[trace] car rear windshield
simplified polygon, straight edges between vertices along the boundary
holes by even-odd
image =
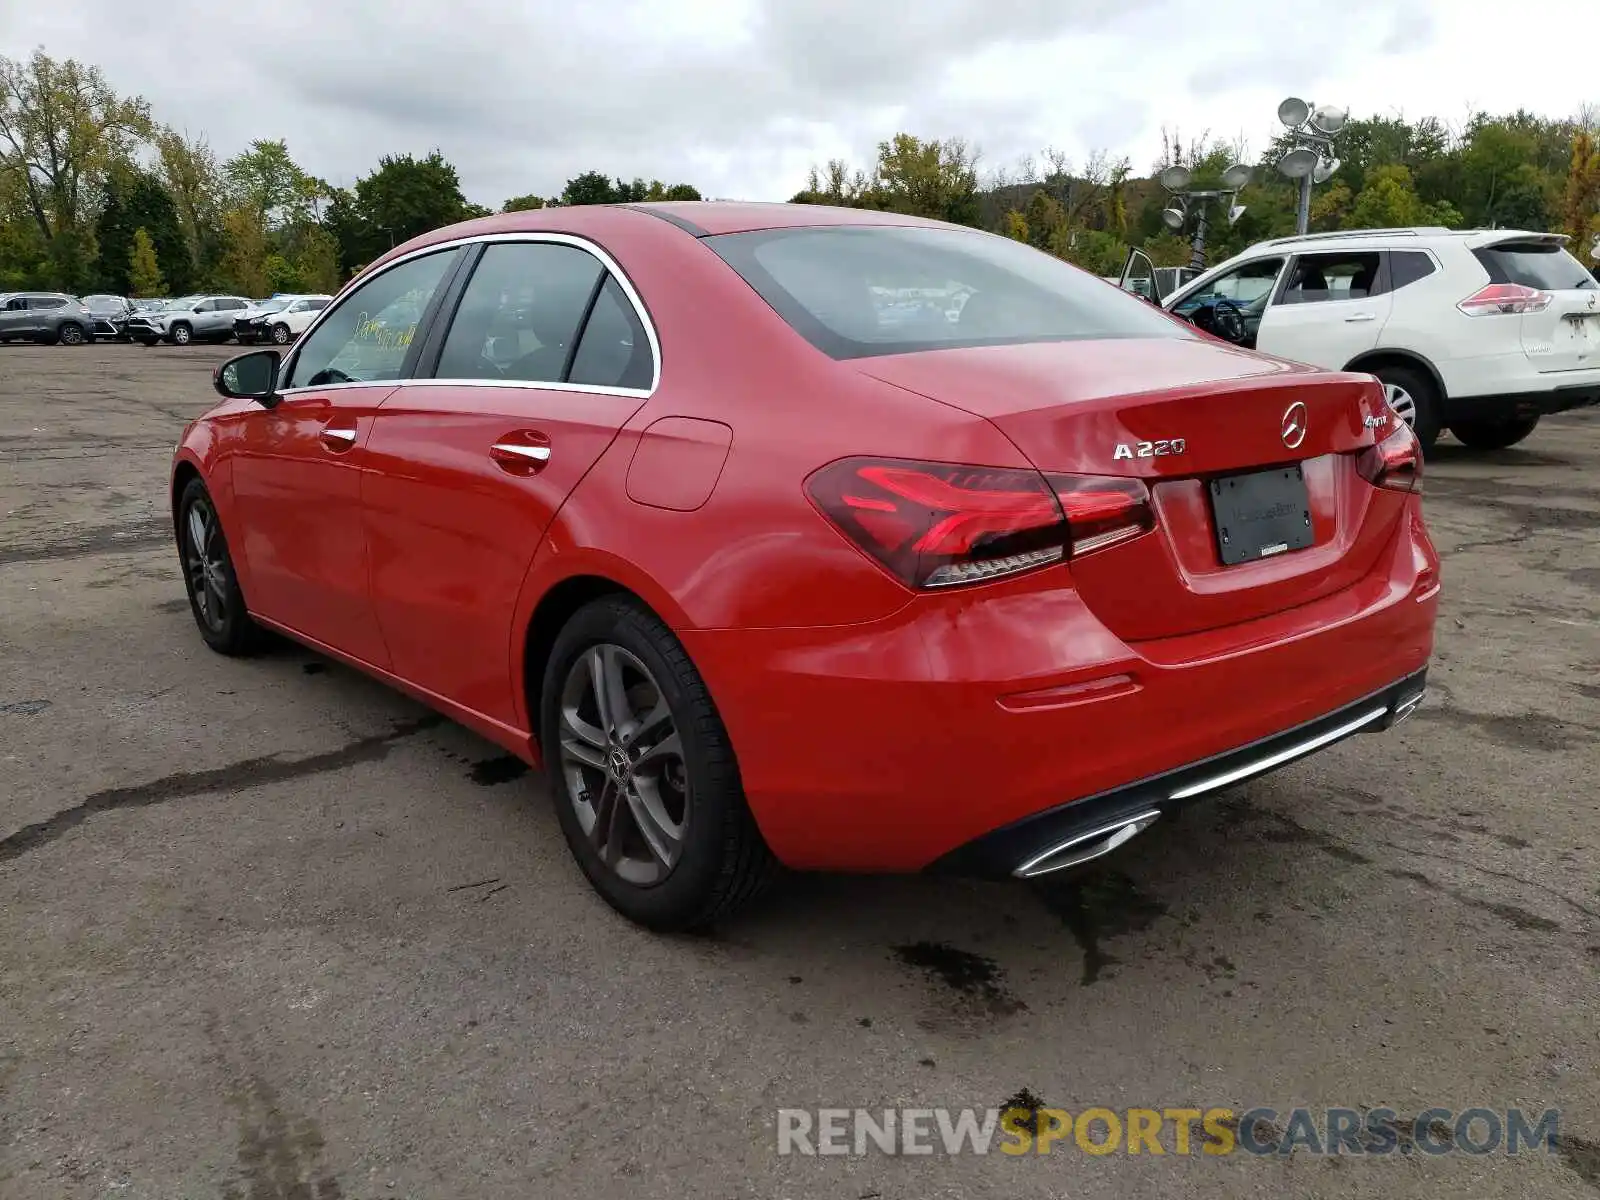
[[[1489,273],[1492,282],[1517,284],[1549,291],[1591,289],[1598,287],[1595,277],[1572,255],[1559,244],[1540,242],[1513,242],[1475,249],[1474,254]]]
[[[801,335],[832,358],[845,359],[949,348],[1103,338],[1181,338],[1193,336],[1150,304],[1060,260],[1007,238],[968,230],[891,226],[817,226],[720,235],[703,239]]]

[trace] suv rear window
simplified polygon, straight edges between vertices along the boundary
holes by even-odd
[[[1191,336],[1156,308],[1050,256],[1006,238],[974,231],[898,226],[833,226],[778,229],[703,238],[799,334],[832,358],[844,359],[950,348],[1101,338],[1182,338]]]
[[[1565,290],[1594,289],[1600,285],[1581,263],[1560,245],[1552,243],[1521,243],[1511,242],[1475,249],[1473,253],[1488,272],[1493,283],[1511,283],[1550,291]]]

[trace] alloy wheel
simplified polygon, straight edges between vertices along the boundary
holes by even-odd
[[[206,627],[214,633],[222,633],[228,617],[228,579],[225,552],[214,511],[205,499],[196,499],[187,509],[185,520],[184,562],[195,607]]]
[[[84,339],[82,329],[73,323],[62,326],[59,335],[60,341],[67,345],[80,345]]]
[[[290,332],[286,326],[279,324],[274,327],[272,331],[272,341],[276,344],[282,345],[287,344],[290,339]]]
[[[692,791],[680,735],[669,704],[654,676],[637,656],[620,646],[603,642],[588,648],[575,660],[562,688],[559,720],[559,762],[578,823],[602,863],[624,881],[644,888],[662,882],[679,862],[690,817]]]
[[[1406,389],[1396,384],[1385,383],[1385,392],[1389,405],[1408,427],[1415,427],[1417,412],[1415,401]]]
[[[187,345],[191,339],[191,333],[187,326],[180,325],[175,327],[172,331],[172,339],[176,345]]]

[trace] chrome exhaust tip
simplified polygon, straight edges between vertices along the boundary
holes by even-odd
[[[1122,846],[1155,823],[1161,816],[1160,810],[1150,810],[1101,827],[1081,833],[1034,856],[1015,869],[1012,874],[1018,878],[1032,878],[1087,863],[1108,854]]]

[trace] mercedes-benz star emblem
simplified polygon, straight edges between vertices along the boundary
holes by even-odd
[[[1285,446],[1292,450],[1298,448],[1304,440],[1307,430],[1307,410],[1304,402],[1294,402],[1283,414],[1280,433]]]

